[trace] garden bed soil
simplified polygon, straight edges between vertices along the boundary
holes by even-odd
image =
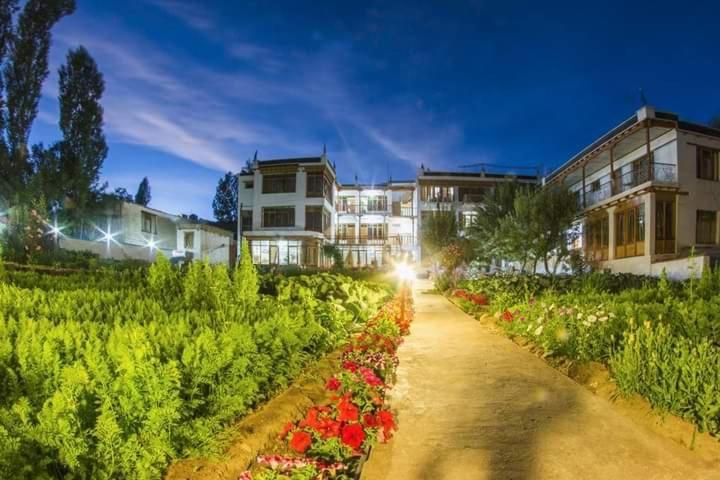
[[[508,337],[515,343],[545,360],[549,365],[585,387],[598,396],[612,403],[617,410],[638,425],[682,445],[698,454],[703,460],[720,463],[720,441],[708,433],[699,433],[693,424],[677,416],[667,413],[661,413],[654,409],[648,401],[639,395],[633,395],[626,398],[621,395],[606,366],[597,362],[580,363],[563,357],[548,357],[542,349],[520,336],[511,336],[496,324],[496,318],[487,311],[474,313],[474,317],[482,324],[495,333]],[[448,295],[447,297],[462,310],[461,304]]]
[[[341,355],[339,351],[325,357],[309,368],[288,388],[250,414],[244,417],[222,434],[228,441],[229,446],[222,458],[191,458],[179,460],[171,464],[165,476],[165,480],[236,480],[242,472],[248,469],[259,454],[266,453],[277,440],[277,436],[285,424],[298,420],[304,416],[306,411],[314,405],[328,400],[328,392],[325,387],[326,381],[338,371]]]

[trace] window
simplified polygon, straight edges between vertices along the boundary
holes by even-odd
[[[697,178],[716,181],[718,180],[718,151],[699,146],[697,148]]]
[[[331,203],[333,202],[333,196],[332,183],[324,173],[308,173],[307,178],[306,196],[315,198],[324,197]]]
[[[377,195],[376,196],[366,197],[361,197],[361,202],[365,208],[364,207],[364,211],[387,211],[387,200],[385,196]]]
[[[278,227],[295,227],[295,207],[272,207],[270,208],[263,208],[263,227],[267,227],[271,228]]]
[[[355,224],[342,224],[337,226],[337,239],[340,240],[355,242]]]
[[[478,217],[477,212],[471,211],[473,212],[466,212],[461,212],[460,219],[460,228],[467,228],[471,227],[476,221]]]
[[[384,240],[386,237],[386,224],[367,224],[361,226],[361,230],[365,230],[366,233],[365,238],[368,240]]]
[[[659,200],[656,201],[656,254],[667,254],[674,253],[675,249],[675,227],[674,204],[674,200]]]
[[[445,203],[454,201],[455,191],[455,187],[449,186],[442,186],[424,185],[421,189],[421,201],[437,202],[441,202]]]
[[[337,203],[336,208],[339,213],[357,213],[357,197],[353,196],[342,196],[344,197],[339,197]]]
[[[241,225],[242,231],[246,232],[248,231],[252,231],[252,211],[250,210],[243,210],[241,213]]]
[[[323,197],[323,185],[324,175],[320,173],[321,174],[307,174],[307,182],[306,197]]]
[[[331,232],[331,217],[330,212],[325,209],[324,208],[322,212],[323,226],[323,232],[325,236],[329,237]]]
[[[645,222],[644,211],[644,204],[641,204],[623,208],[615,214],[616,242],[616,258],[621,258],[644,255]]]
[[[278,175],[263,175],[263,189],[262,193],[266,194],[279,193],[294,193],[296,190],[296,175],[294,174]]]
[[[146,211],[141,211],[141,229],[143,233],[157,234],[157,216]]]
[[[253,181],[245,181],[244,184],[245,189],[247,189],[249,190],[254,188],[254,184]]]
[[[194,232],[184,232],[184,249],[187,250],[193,250],[194,248]]]
[[[589,261],[599,261],[608,259],[609,241],[609,217],[607,214],[602,217],[596,218],[591,218],[587,223],[585,227],[585,242],[586,256]]]
[[[459,195],[460,201],[465,202],[476,202],[474,203],[482,202],[487,190],[487,187],[459,187]]]
[[[698,210],[696,218],[696,243],[701,244],[716,244],[717,242],[716,236],[717,212],[711,211]]]
[[[307,206],[306,209],[305,225],[305,229],[309,231],[322,232],[323,230],[323,222],[322,207]]]
[[[277,265],[296,265],[301,264],[303,253],[303,242],[296,240],[252,240],[250,246],[254,263],[264,265],[272,264]]]

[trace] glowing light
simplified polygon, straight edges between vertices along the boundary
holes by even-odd
[[[48,231],[47,231],[46,235],[50,235],[56,238],[57,238],[62,235],[62,231],[65,227],[58,226],[56,218],[52,224],[45,222],[48,227]]]
[[[116,236],[120,234],[120,231],[116,232],[112,232],[110,222],[108,221],[107,231],[104,230],[95,225],[95,228],[100,232],[101,236],[98,240],[100,242],[105,242],[108,249],[110,248],[110,244],[113,243],[119,244],[115,239]]]
[[[414,280],[415,276],[415,272],[413,268],[408,264],[404,262],[395,264],[395,275],[402,281],[406,282],[410,282]]]
[[[149,248],[151,252],[157,249],[159,242],[151,237],[149,240],[146,240],[146,248]]]

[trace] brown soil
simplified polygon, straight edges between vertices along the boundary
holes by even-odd
[[[241,473],[248,469],[258,455],[268,452],[277,439],[278,434],[286,423],[300,419],[310,407],[328,399],[325,383],[339,368],[340,352],[335,352],[321,360],[307,370],[293,385],[224,432],[222,436],[229,439],[229,446],[225,455],[221,458],[193,458],[178,460],[170,466],[165,476],[165,480],[236,480]]]

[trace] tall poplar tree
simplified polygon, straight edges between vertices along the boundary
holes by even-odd
[[[27,0],[19,17],[17,27],[13,31],[11,25],[12,13],[17,9],[17,1],[0,1],[0,36],[4,37],[2,49],[8,49],[7,58],[2,58],[4,62],[3,76],[6,99],[6,105],[2,112],[3,144],[0,148],[0,171],[3,171],[6,182],[0,184],[3,190],[0,194],[10,198],[20,192],[26,186],[31,170],[29,151],[27,144],[31,126],[37,114],[42,85],[48,74],[48,55],[51,42],[51,28],[64,16],[72,13],[75,8],[75,0]]]
[[[231,172],[227,172],[219,181],[216,189],[216,193],[213,202],[213,209],[214,215],[217,221],[228,225],[233,225],[237,222],[238,214],[238,197],[237,186],[238,188],[237,177]]]
[[[104,81],[96,63],[85,48],[81,46],[68,52],[66,62],[59,70],[60,128],[64,136],[60,144],[60,161],[61,181],[67,197],[72,203],[78,213],[83,212],[93,203],[99,192],[99,181],[100,171],[107,155],[108,149],[103,129],[103,109],[100,103],[104,90]]]
[[[151,200],[151,191],[149,181],[145,176],[139,185],[137,193],[136,192],[134,203],[144,206],[148,206]]]

